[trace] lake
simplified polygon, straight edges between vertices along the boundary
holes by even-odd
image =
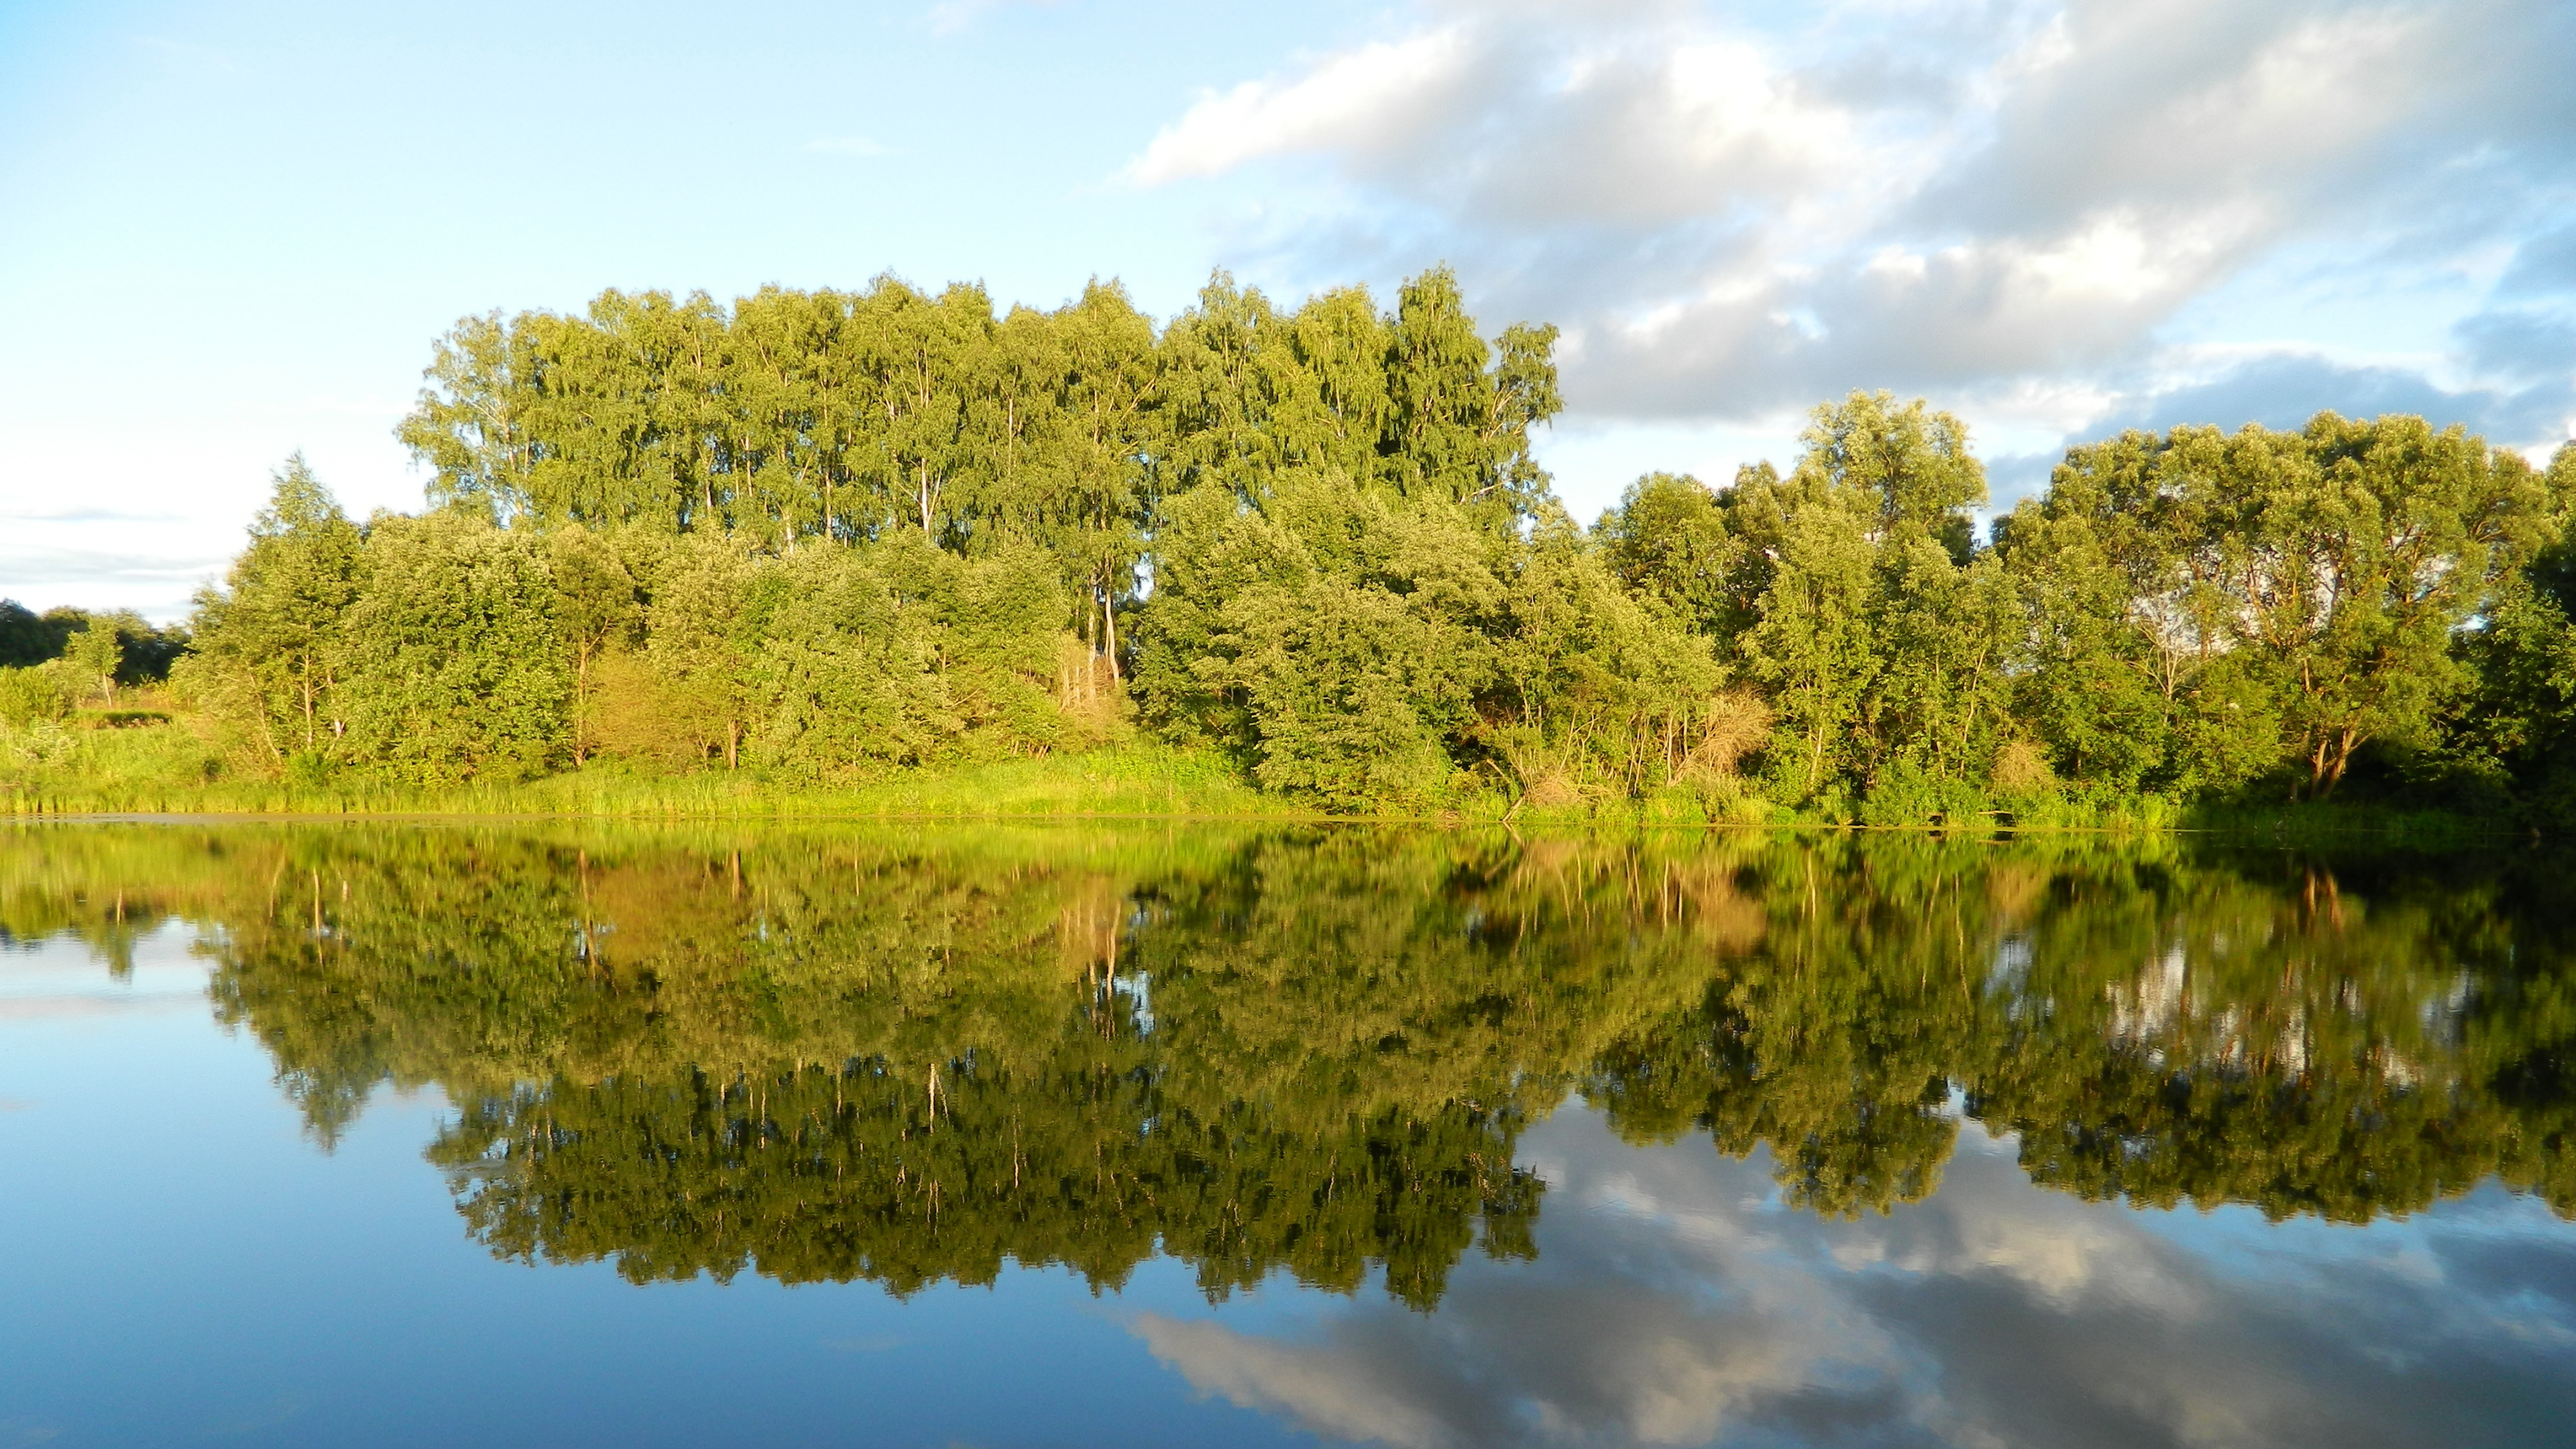
[[[2576,1416],[2576,917],[2565,859],[2312,852],[2214,840],[1680,832],[1608,837],[1195,826],[736,828],[474,823],[260,824],[54,823],[0,833],[0,1445],[594,1445],[2508,1445],[2566,1443]]]

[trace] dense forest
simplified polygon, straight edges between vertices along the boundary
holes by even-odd
[[[1514,1160],[1524,1127],[1579,1096],[1625,1138],[1766,1156],[1789,1208],[1841,1216],[1886,1210],[1935,1190],[1967,1120],[2011,1137],[2033,1182],[2086,1197],[2358,1220],[2418,1210],[2494,1177],[2576,1214],[2576,975],[2562,861],[2297,857],[2166,838],[2141,846],[2070,833],[1999,846],[1920,834],[1650,833],[1618,846],[1475,832],[965,832],[904,836],[812,831],[241,827],[57,831],[0,847],[0,941],[77,932],[111,962],[169,919],[198,925],[216,1014],[261,1043],[312,1132],[328,1145],[382,1084],[439,1090],[458,1107],[429,1146],[474,1237],[504,1257],[611,1262],[637,1281],[753,1271],[787,1281],[990,1282],[1005,1262],[1061,1263],[1110,1286],[1159,1251],[1191,1264],[1212,1296],[1281,1272],[1344,1291],[1369,1281],[1427,1308],[1465,1252],[1529,1255],[1546,1185]]]
[[[1531,455],[1531,434],[1559,411],[1551,327],[1481,332],[1445,269],[1406,282],[1391,313],[1357,287],[1284,308],[1222,276],[1161,328],[1108,284],[1055,311],[997,310],[980,288],[764,291],[733,303],[606,292],[584,314],[471,317],[442,339],[401,438],[433,473],[428,512],[351,520],[299,458],[288,461],[225,584],[202,595],[165,695],[203,744],[207,776],[439,787],[585,771],[736,774],[791,789],[843,785],[910,768],[1077,752],[1140,737],[1219,758],[1266,792],[1332,810],[1651,808],[1706,819],[2168,818],[2200,803],[2421,799],[2534,826],[2576,820],[2576,446],[2536,470],[2515,453],[2411,417],[2127,434],[2070,449],[2045,491],[1979,526],[1988,484],[1960,421],[1869,392],[1817,407],[1791,466],[1751,465],[1723,483],[1652,474],[1588,528],[1566,514]],[[136,669],[142,632],[90,626],[0,681],[13,749],[29,760]]]

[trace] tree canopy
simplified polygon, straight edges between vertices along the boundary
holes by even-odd
[[[1923,402],[1863,391],[1817,406],[1787,471],[1759,462],[1719,485],[1652,473],[1588,528],[1558,503],[1532,442],[1561,407],[1549,326],[1479,327],[1445,267],[1403,282],[1390,307],[1354,286],[1285,306],[1223,274],[1159,326],[1108,282],[1053,310],[1001,308],[977,285],[762,292],[735,300],[605,292],[583,313],[467,317],[440,341],[401,437],[431,474],[428,513],[349,519],[300,457],[289,459],[226,582],[202,595],[174,673],[175,639],[121,621],[65,663],[80,621],[0,608],[0,703],[19,721],[71,714],[162,671],[239,775],[438,786],[592,769],[745,772],[795,785],[865,782],[908,767],[1079,751],[1139,733],[1218,756],[1259,788],[1333,811],[1650,809],[1668,818],[1944,823],[2097,819],[2360,793],[2470,808],[2541,828],[2576,820],[2568,743],[2576,640],[2567,605],[2576,447],[2547,467],[2413,416],[2127,434],[2071,448],[2046,488],[1997,516],[1966,425]]]

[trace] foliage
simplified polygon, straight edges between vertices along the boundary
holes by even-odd
[[[762,292],[735,300],[605,292],[583,314],[468,317],[440,341],[402,438],[433,474],[430,514],[350,521],[299,457],[289,459],[225,586],[203,594],[170,694],[234,778],[312,797],[487,790],[564,774],[672,780],[672,796],[867,792],[905,777],[1115,747],[1140,728],[1162,745],[1217,756],[1284,808],[1354,814],[1930,825],[2164,824],[2344,801],[2544,831],[2576,824],[2569,537],[2576,451],[2537,474],[2516,455],[2412,417],[2129,434],[2072,448],[2047,488],[1977,535],[1987,484],[1963,423],[1922,403],[1864,390],[1814,409],[1789,471],[1753,463],[1723,487],[1651,473],[1587,531],[1556,503],[1531,441],[1561,406],[1547,326],[1480,332],[1453,274],[1438,267],[1401,284],[1391,310],[1357,287],[1283,306],[1221,274],[1160,330],[1109,283],[1055,310],[998,309],[978,286]],[[106,708],[167,663],[172,633],[0,607],[0,652],[55,674],[8,676],[6,712],[25,722]],[[17,795],[62,798],[21,772]]]
[[[2544,488],[2519,458],[2409,417],[2360,424],[2323,413],[2300,434],[2185,428],[2160,437],[2138,433],[2072,451],[2047,496],[2024,504],[2011,519],[2002,551],[2042,626],[2035,667],[2023,682],[2022,709],[2056,751],[2061,772],[2189,792],[2236,787],[2278,770],[2299,772],[2302,793],[2331,795],[2366,744],[2433,746],[2442,710],[2472,687],[2475,622],[2493,624],[2522,592],[2521,570],[2564,521],[2549,518]]]
[[[74,666],[59,659],[32,666],[0,668],[0,722],[15,726],[60,720],[72,710],[86,682]]]
[[[188,645],[189,635],[183,627],[155,627],[131,610],[102,614],[76,608],[56,607],[39,616],[13,600],[0,599],[0,668],[27,668],[64,658],[84,636],[98,663],[108,663],[107,644],[116,645],[115,661],[104,671],[114,686],[130,687],[161,682]]]
[[[292,757],[317,766],[346,727],[332,706],[346,659],[338,626],[357,597],[363,539],[298,453],[273,476],[271,501],[251,526],[251,544],[230,568],[226,588],[201,590],[195,623],[196,648],[173,682],[235,730],[244,750],[278,766]]]

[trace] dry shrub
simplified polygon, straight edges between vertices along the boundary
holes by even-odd
[[[1566,807],[1580,803],[1584,797],[1583,792],[1561,772],[1545,771],[1527,779],[1525,798],[1528,804],[1542,808]]]
[[[1495,749],[1522,793],[1518,804],[1551,809],[1577,804],[1587,797],[1574,772],[1567,768],[1565,747],[1552,748],[1539,729],[1524,724],[1495,728],[1486,735],[1487,742]]]
[[[603,755],[673,766],[696,762],[706,749],[675,721],[661,681],[641,654],[623,649],[606,649],[589,666],[587,699],[576,710],[574,724],[577,747],[583,756]]]
[[[1997,753],[1990,771],[1990,788],[2000,797],[2027,796],[2044,792],[2055,785],[2056,777],[2045,755],[2037,746],[2026,740],[2015,739],[2005,743]]]
[[[1057,637],[1054,695],[1059,707],[1068,714],[1092,708],[1115,694],[1116,683],[1109,656],[1071,633],[1062,631]]]
[[[1131,713],[1123,685],[1116,675],[1110,656],[1069,632],[1058,634],[1053,699],[1065,727],[1066,743],[1081,747],[1109,742],[1120,735]]]
[[[1739,761],[1760,749],[1767,742],[1773,719],[1771,708],[1760,696],[1747,689],[1733,689],[1711,697],[1705,705],[1698,736],[1676,773],[1676,778],[1715,781],[1734,778]]]

